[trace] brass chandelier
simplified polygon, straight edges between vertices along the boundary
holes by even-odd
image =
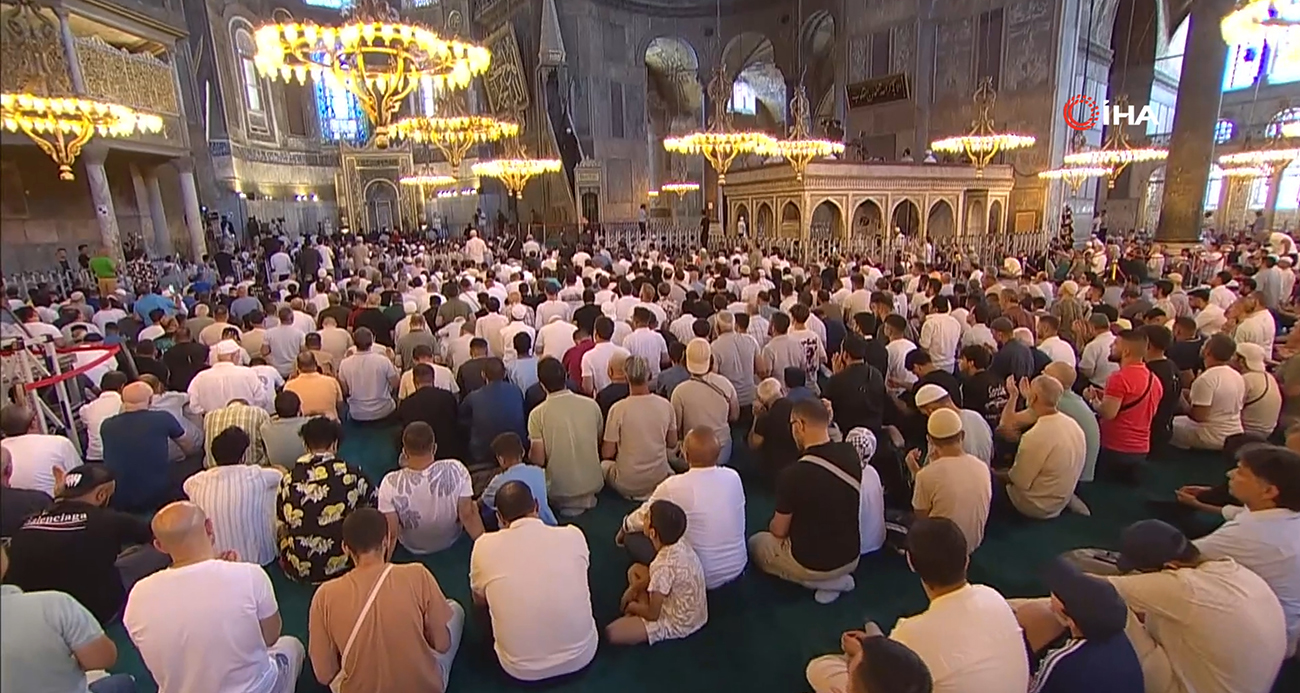
[[[844,143],[812,138],[811,133],[811,107],[803,81],[803,56],[802,43],[803,33],[800,31],[798,51],[801,78],[790,103],[790,114],[793,122],[788,139],[779,140],[762,154],[782,157],[790,164],[796,175],[796,181],[802,181],[808,166],[813,159],[822,158],[835,154],[843,154],[845,147]],[[802,0],[798,4],[798,20],[801,25],[804,20],[802,8]]]
[[[1072,191],[1077,192],[1085,181],[1092,178],[1110,177],[1111,169],[1107,167],[1087,166],[1072,167],[1068,166],[1044,171],[1037,174],[1039,178],[1049,180],[1059,180],[1069,185]]]
[[[528,157],[518,136],[508,140],[505,157],[475,163],[470,167],[474,176],[493,178],[498,180],[504,185],[511,196],[521,199],[524,190],[530,180],[546,173],[560,172],[563,163],[558,159],[536,159]]]
[[[1032,147],[1037,140],[1032,136],[1012,133],[999,132],[995,129],[992,113],[996,100],[996,92],[992,84],[992,77],[983,78],[973,97],[976,107],[976,117],[972,123],[972,130],[966,135],[944,138],[931,143],[931,150],[940,152],[955,154],[964,154],[975,165],[977,173],[981,173],[998,153]]]
[[[1101,148],[1068,154],[1062,159],[1067,166],[1107,167],[1111,170],[1108,176],[1108,188],[1113,189],[1118,176],[1129,164],[1137,162],[1164,161],[1168,156],[1168,150],[1162,148],[1150,147],[1134,148],[1128,139],[1127,128],[1121,125],[1113,125],[1108,128],[1107,139]],[[1116,98],[1116,110],[1123,110],[1127,103],[1127,96],[1122,95]]]
[[[1293,161],[1300,160],[1300,145],[1293,142],[1288,142],[1286,137],[1278,137],[1268,138],[1264,146],[1252,148],[1248,140],[1245,150],[1220,156],[1218,160],[1219,164],[1226,167],[1241,167],[1261,169],[1267,171],[1266,175],[1271,175],[1271,171],[1288,166]]]
[[[392,120],[406,97],[425,81],[438,93],[466,88],[474,77],[485,72],[490,64],[490,52],[484,47],[442,37],[425,27],[400,21],[396,11],[384,0],[359,0],[345,12],[343,23],[335,26],[320,26],[312,22],[279,22],[263,25],[255,31],[256,53],[254,61],[259,73],[271,79],[304,83],[308,75],[333,86],[342,86],[354,94],[374,127],[374,143],[377,148],[388,148]]]
[[[519,132],[519,124],[482,115],[464,115],[445,117],[420,116],[403,118],[392,125],[391,135],[398,138],[407,138],[418,144],[430,144],[443,153],[453,170],[458,170],[469,150],[477,145],[517,136]]]

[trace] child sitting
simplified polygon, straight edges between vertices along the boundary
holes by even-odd
[[[707,621],[707,602],[703,570],[694,549],[682,539],[686,529],[687,517],[682,508],[667,500],[658,500],[650,506],[648,523],[644,532],[656,549],[656,556],[649,566],[633,565],[628,572],[629,585],[622,598],[621,609],[625,615],[607,626],[607,635],[610,642],[617,645],[652,644],[670,639],[685,638],[700,629]]]
[[[517,480],[527,484],[538,504],[539,517],[547,526],[557,526],[557,521],[547,501],[545,472],[542,468],[524,463],[524,450],[521,439],[515,432],[501,433],[492,441],[491,449],[501,469],[495,477],[491,479],[479,499],[481,513],[486,531],[495,531],[498,527],[494,502],[497,490],[508,481]]]

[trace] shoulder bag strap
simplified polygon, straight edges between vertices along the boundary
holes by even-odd
[[[726,401],[729,403],[730,399],[722,389],[716,385],[699,376],[691,376],[691,380],[698,382],[707,386]]]
[[[394,567],[394,564],[388,564],[383,571],[372,588],[360,612],[342,651],[340,662],[340,672],[336,680],[342,680],[347,665],[346,661],[352,647],[361,627],[373,605],[379,591]]]
[[[1123,412],[1136,406],[1145,400],[1149,394],[1156,376],[1152,373],[1148,372],[1148,380],[1147,385],[1141,396],[1126,404],[1122,404],[1117,413]]]
[[[1273,376],[1265,372],[1264,374],[1266,378],[1266,387],[1257,397],[1243,403],[1243,408],[1248,407],[1260,401],[1267,396],[1271,389],[1272,385]]]
[[[855,479],[842,469],[821,457],[813,455],[804,455],[799,461],[813,464],[831,473],[850,486],[857,492],[861,493],[861,482]]]

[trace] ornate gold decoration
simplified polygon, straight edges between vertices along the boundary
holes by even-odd
[[[530,105],[530,98],[519,48],[513,25],[506,21],[490,35],[485,45],[495,58],[483,76],[483,84],[488,100],[490,111],[496,113],[519,113],[526,112]]]
[[[1159,161],[1166,159],[1169,150],[1151,147],[1141,148],[1134,148],[1129,141],[1126,126],[1109,126],[1106,140],[1101,148],[1068,154],[1062,158],[1065,166],[1108,167],[1112,171],[1108,177],[1108,187],[1113,189],[1117,178],[1130,163],[1138,162]],[[1124,110],[1127,105],[1127,95],[1119,95],[1115,102],[1115,109]]]
[[[788,139],[776,141],[774,145],[761,153],[783,157],[794,169],[797,181],[802,181],[806,169],[813,159],[826,157],[835,154],[843,154],[846,146],[841,142],[817,139],[811,136],[810,117],[811,108],[804,86],[800,83],[790,105],[791,117],[794,122]]]
[[[123,104],[140,109],[170,115],[179,115],[180,111],[172,66],[149,53],[136,53],[114,47],[97,36],[77,38],[77,55],[85,81],[86,95],[90,97]]]
[[[667,138],[662,142],[666,150],[673,153],[703,156],[709,164],[717,172],[719,185],[725,185],[726,174],[734,160],[741,155],[769,151],[776,143],[775,139],[765,133],[754,131],[735,131],[732,127],[732,118],[728,108],[731,95],[731,83],[727,77],[725,65],[720,61],[708,85],[708,93],[713,105],[713,116],[706,130],[692,132],[684,136]]]
[[[528,182],[533,178],[543,174],[557,172],[562,169],[562,162],[557,159],[534,159],[528,157],[522,144],[517,137],[508,141],[505,157],[476,163],[470,169],[475,176],[499,179],[513,197],[520,198]]]
[[[373,125],[374,145],[382,150],[388,146],[390,124],[404,100],[423,82],[439,93],[466,88],[473,78],[485,72],[492,59],[487,48],[456,40],[446,39],[422,26],[401,22],[395,10],[384,0],[359,0],[345,12],[345,21],[337,26],[319,26],[311,21],[264,24],[255,31],[257,70],[268,78],[305,83],[307,76],[345,87],[354,94]]]
[[[1036,141],[1033,136],[1010,133],[998,132],[994,127],[992,111],[996,101],[996,91],[992,85],[992,78],[987,77],[982,80],[974,95],[974,100],[976,107],[976,116],[969,134],[941,139],[931,144],[931,150],[947,153],[964,153],[976,167],[977,174],[981,172],[997,154],[1001,152],[1032,147]]]
[[[1300,159],[1300,144],[1289,140],[1283,131],[1278,137],[1267,138],[1261,147],[1247,140],[1242,151],[1223,155],[1218,158],[1218,163],[1225,167],[1241,167],[1261,169],[1268,171],[1265,175],[1270,175],[1273,170],[1287,167],[1291,162]]]
[[[72,94],[74,89],[59,26],[42,13],[34,0],[15,0],[12,7],[0,17],[0,72],[0,91],[11,93],[27,93],[57,95]]]
[[[479,115],[460,115],[445,117],[434,117],[420,116],[404,118],[393,124],[392,135],[399,138],[408,138],[418,144],[430,144],[442,152],[454,171],[458,169],[469,150],[476,145],[518,135],[520,129],[518,123]]]
[[[1090,178],[1109,177],[1112,170],[1106,167],[1063,167],[1044,171],[1037,174],[1039,178],[1050,180],[1060,180],[1068,184],[1073,191],[1077,193],[1084,181]]]
[[[137,130],[144,132],[159,132],[162,128],[162,117],[137,112],[126,106],[72,97],[45,98],[28,94],[0,93],[0,122],[6,130],[13,132],[21,130],[58,164],[60,180],[70,181],[74,179],[71,167],[84,145],[96,134],[105,137],[128,137]]]

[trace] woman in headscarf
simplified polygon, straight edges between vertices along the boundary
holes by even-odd
[[[874,552],[884,544],[886,539],[884,493],[879,474],[871,464],[877,450],[877,440],[875,435],[869,428],[857,427],[850,430],[845,437],[845,441],[853,446],[861,461],[862,469],[860,514],[859,518],[862,556]]]

